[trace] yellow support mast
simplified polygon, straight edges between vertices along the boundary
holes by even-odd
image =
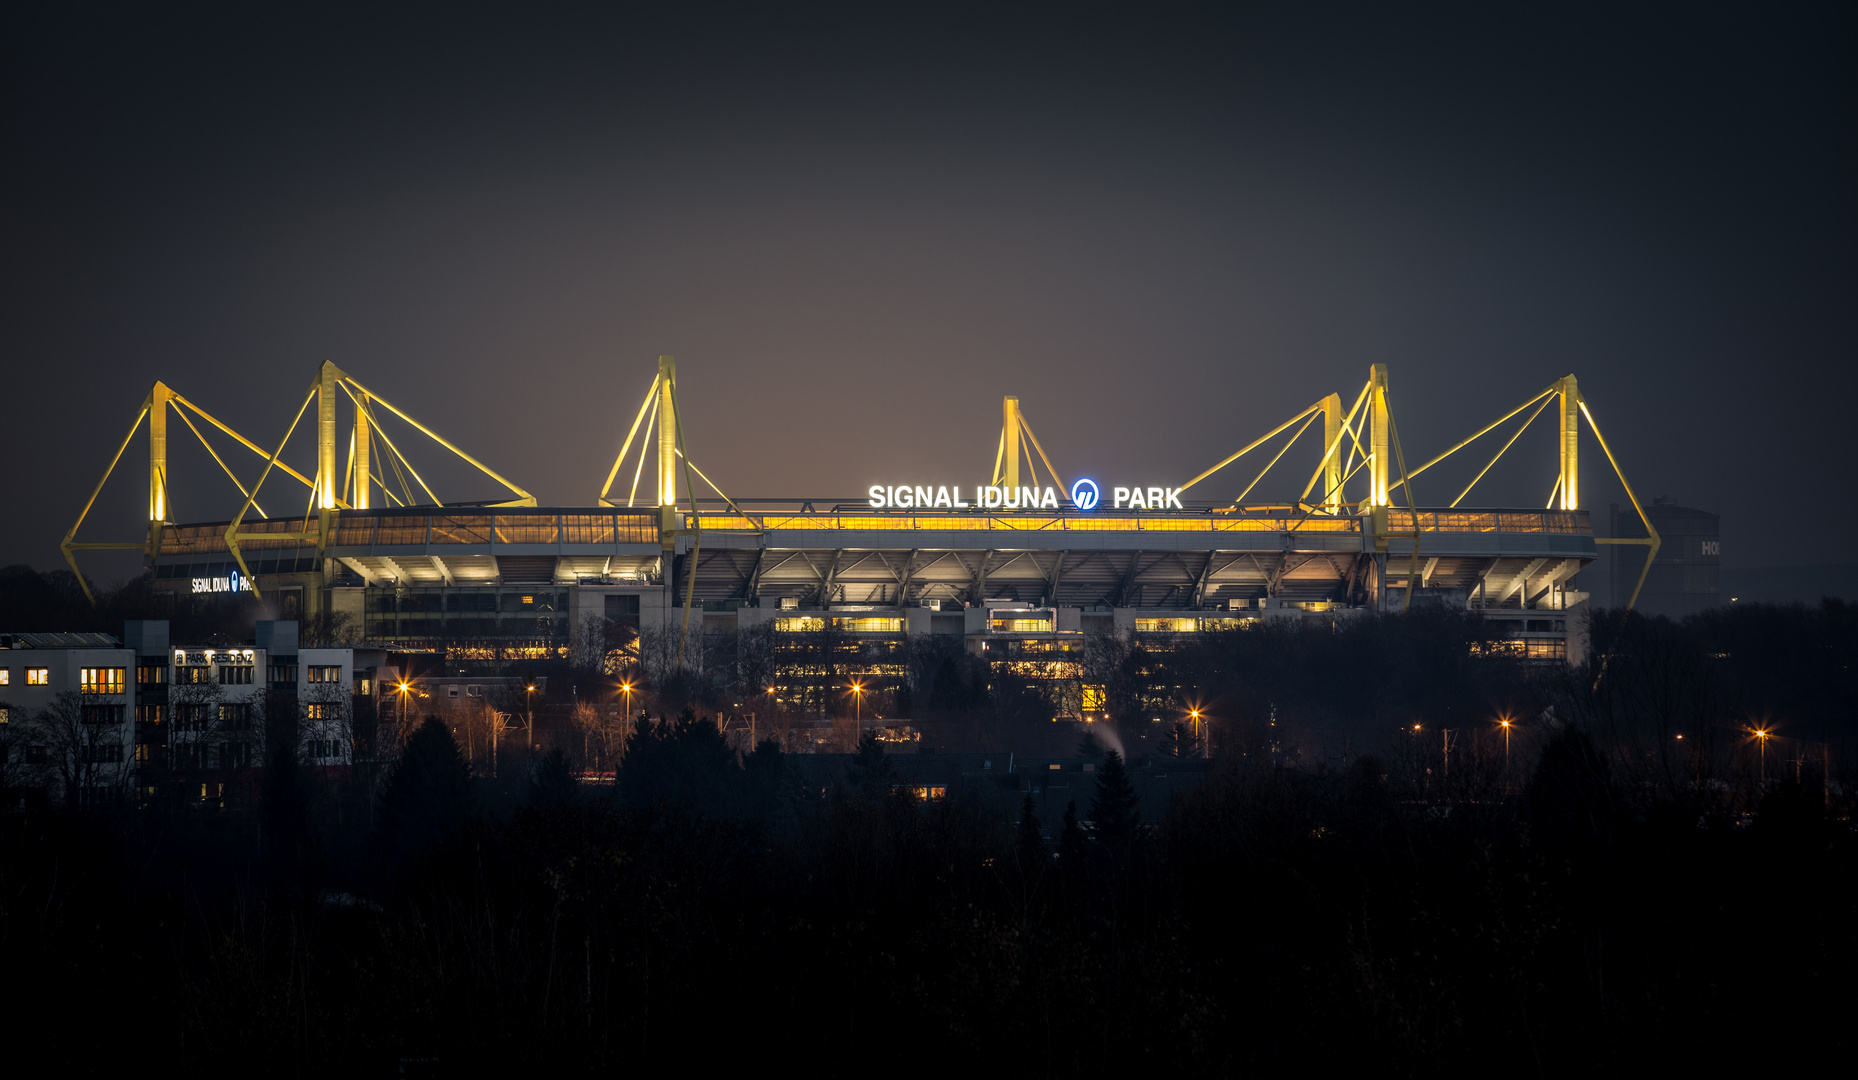
[[[191,412],[261,456],[265,451],[158,379],[143,400],[129,431],[59,546],[88,600],[95,601],[74,555],[79,551],[97,550],[142,551],[149,561],[159,554],[165,529],[173,517],[168,411],[171,407],[243,495],[248,490],[187,414]],[[149,422],[147,487],[145,509],[147,529],[143,539],[135,542],[77,542],[76,535],[145,419]],[[287,468],[288,474],[309,485],[308,479]]]

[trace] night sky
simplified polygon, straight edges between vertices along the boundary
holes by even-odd
[[[1060,470],[1110,483],[1179,483],[1327,392],[1352,400],[1372,363],[1387,362],[1408,464],[1416,464],[1572,370],[1638,491],[1723,513],[1724,568],[1858,561],[1858,506],[1850,476],[1858,259],[1853,6],[1429,8],[1311,5],[885,9],[683,6],[623,13],[317,5],[294,9],[71,5],[2,15],[5,151],[0,183],[6,502],[0,517],[0,564],[61,565],[57,545],[156,377],[264,444],[280,438],[318,363],[328,358],[552,504],[591,504],[662,353],[676,354],[693,459],[735,496],[855,497],[873,482],[986,482],[1004,394],[1015,393]],[[1541,421],[1469,503],[1541,507],[1555,479],[1552,427]],[[176,520],[225,520],[241,499],[176,423]],[[139,442],[80,539],[139,539],[145,471]],[[444,499],[492,498],[496,487],[408,447]],[[1619,491],[1589,440],[1582,501],[1601,514]],[[1417,481],[1420,503],[1444,504],[1482,460]],[[1280,477],[1252,497],[1293,498],[1314,464],[1313,447]],[[1263,461],[1195,493],[1230,499]],[[276,505],[301,512],[302,490],[277,487]],[[106,578],[134,563],[90,562]]]

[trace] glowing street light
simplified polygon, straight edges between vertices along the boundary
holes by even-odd
[[[1762,729],[1756,729],[1753,733],[1757,738],[1760,755],[1760,786],[1765,791],[1765,751],[1766,743],[1771,736],[1770,730]]]
[[[1207,749],[1204,737],[1204,727],[1202,721],[1202,712],[1196,707],[1190,707],[1189,714],[1194,726],[1196,737],[1201,742],[1202,756],[1207,756]]]
[[[1499,724],[1503,732],[1504,738],[1505,757],[1504,774],[1506,782],[1510,763],[1510,735],[1513,724],[1509,718],[1500,718]]]
[[[849,688],[855,697],[855,745],[862,734],[861,719],[861,709],[863,688],[861,683],[853,682]]]

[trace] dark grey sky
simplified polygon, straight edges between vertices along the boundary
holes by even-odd
[[[1858,504],[1847,476],[1858,282],[1852,6],[1345,9],[1337,5],[918,8],[912,13],[686,6],[637,14],[315,6],[9,12],[3,17],[6,168],[0,172],[6,507],[0,514],[0,563],[58,564],[56,544],[157,376],[263,443],[279,438],[317,362],[329,358],[551,502],[591,503],[662,351],[676,354],[694,458],[734,495],[850,496],[881,480],[986,479],[1003,393],[1016,393],[1061,471],[1177,483],[1327,391],[1353,395],[1371,362],[1387,362],[1408,460],[1426,457],[1567,371],[1576,372],[1639,491],[1723,512],[1726,567],[1858,560]],[[1544,425],[1470,502],[1541,506],[1554,480],[1552,436]],[[224,519],[240,500],[206,458],[176,452],[178,518]],[[133,462],[107,492],[85,538],[136,537],[144,476]],[[1617,490],[1589,442],[1585,502],[1601,511]],[[447,499],[496,494],[425,454]],[[1457,493],[1444,471],[1418,483],[1422,503]],[[1293,496],[1311,465],[1303,460],[1265,497]],[[1249,474],[1214,482],[1207,496],[1233,496]]]

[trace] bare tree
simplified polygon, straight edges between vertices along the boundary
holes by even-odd
[[[624,706],[616,703],[600,704],[583,701],[575,705],[572,716],[573,726],[582,736],[582,760],[587,767],[599,771],[615,771],[623,757],[626,740],[631,734],[633,719],[625,715]]]
[[[59,786],[66,804],[73,807],[97,805],[116,800],[125,792],[134,766],[128,733],[130,729],[125,706],[95,702],[74,691],[63,691],[33,717],[32,743],[46,748],[46,767]]]
[[[11,806],[22,797],[23,789],[31,783],[33,770],[28,761],[31,751],[31,725],[25,712],[5,701],[0,701],[0,807]]]

